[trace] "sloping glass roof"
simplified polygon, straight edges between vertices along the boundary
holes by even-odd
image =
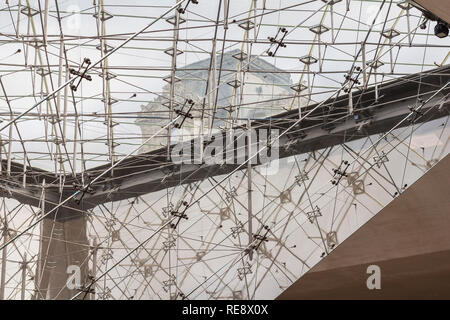
[[[434,36],[434,21],[425,21],[422,12],[402,1],[298,1],[294,0],[190,1],[151,1],[151,5],[139,1],[99,0],[94,4],[90,1],[5,3],[0,5],[0,125],[2,224],[8,228],[7,258],[5,298],[20,299],[21,281],[16,262],[27,261],[26,298],[89,297],[93,299],[273,299],[282,292],[448,153],[447,94],[449,41]],[[254,123],[272,128],[275,117],[281,133],[292,124],[302,130],[319,128],[341,138],[359,123],[359,131],[345,142],[319,144],[303,153],[300,148],[263,166],[240,166],[234,171],[215,171],[188,183],[185,177],[165,188],[164,182],[174,176],[170,160],[159,156],[171,145],[200,136],[211,138],[212,132],[226,132]],[[68,293],[50,291],[53,280],[43,289],[46,270],[59,263],[53,242],[71,243],[87,251],[83,259],[71,257],[96,283],[86,281]],[[100,193],[106,200],[93,207],[77,207],[82,221],[75,237],[70,222],[53,222],[42,227],[44,220],[48,221],[50,194],[56,208],[68,206],[75,197],[80,205],[94,197]],[[405,118],[395,118],[376,133],[365,129],[380,111],[400,109],[406,102],[412,113]],[[396,101],[387,88],[400,78],[418,90]],[[149,171],[156,176],[157,192],[138,193],[131,187],[144,185]],[[440,106],[443,111],[425,122],[410,119],[427,115],[421,109],[432,105],[430,115]],[[422,79],[434,69],[442,84],[428,83]],[[335,133],[330,125],[339,125],[348,120],[349,129]],[[369,91],[370,99],[353,101],[352,95],[363,97]],[[149,168],[137,160],[150,159]],[[297,136],[287,142],[297,143],[302,139]],[[89,286],[95,288],[95,293],[86,293]],[[341,101],[335,111],[332,101]],[[114,176],[120,170],[133,172]],[[116,202],[113,193],[122,194]]]

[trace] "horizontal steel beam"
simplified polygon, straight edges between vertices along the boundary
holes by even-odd
[[[423,102],[428,100],[450,80],[450,67],[446,66],[422,73],[396,79],[378,86],[359,91],[354,90],[352,94],[354,114],[349,113],[349,94],[343,94],[324,102],[316,110],[317,104],[302,108],[303,115],[314,109],[308,116],[292,128],[299,119],[299,109],[287,112],[262,120],[252,121],[251,128],[258,130],[268,130],[278,129],[280,134],[290,128],[279,140],[279,158],[310,152],[389,131]],[[85,210],[106,202],[121,200],[138,196],[179,185],[200,181],[209,177],[227,174],[236,169],[239,164],[178,164],[167,158],[167,148],[162,148],[154,151],[129,157],[101,179],[91,185],[88,192],[82,193],[82,198],[71,202],[72,210],[64,210],[66,217],[78,214],[79,210]],[[27,189],[22,188],[23,166],[13,163],[11,176],[7,177],[2,169],[0,191],[5,196],[15,198],[21,202],[30,204],[34,206],[38,205],[42,190],[41,185],[44,179],[47,183],[56,182],[58,177],[39,169],[27,168]],[[426,122],[449,115],[450,105],[448,97],[450,88],[444,88],[418,111],[398,127],[404,127],[414,123]],[[86,171],[74,177],[66,176],[65,183],[71,187],[63,187],[63,194],[60,194],[57,187],[46,187],[46,194],[54,203],[58,203],[57,199],[64,199],[77,190],[71,186],[82,180],[80,175],[84,174],[84,180],[95,177],[109,169],[111,165],[104,165]],[[233,144],[232,151],[236,158],[237,152],[245,152],[245,147],[240,149]],[[224,130],[221,134],[223,138],[230,132]],[[246,126],[232,130],[246,130]],[[2,161],[4,170],[7,162]]]

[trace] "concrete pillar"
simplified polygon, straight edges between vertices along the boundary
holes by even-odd
[[[39,260],[36,277],[36,299],[48,299],[67,300],[74,296],[88,284],[88,276],[89,244],[87,234],[87,216],[81,213],[75,214],[66,209],[59,210],[56,216],[46,218],[42,221],[41,234],[41,243],[39,255]],[[89,294],[83,294],[78,297],[80,299],[89,299]],[[71,277],[79,269],[79,276]]]

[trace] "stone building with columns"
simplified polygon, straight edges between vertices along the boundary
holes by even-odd
[[[292,82],[290,73],[276,67],[272,64],[259,57],[253,56],[249,57],[237,49],[216,57],[216,70],[209,73],[210,59],[204,59],[181,68],[175,72],[174,98],[172,106],[173,110],[181,110],[185,112],[189,111],[189,104],[185,103],[188,98],[195,103],[189,112],[194,119],[186,118],[179,129],[172,129],[171,138],[171,143],[175,143],[179,139],[190,139],[194,133],[198,134],[202,126],[201,118],[203,118],[203,128],[209,128],[212,122],[212,128],[219,129],[224,128],[233,120],[237,123],[244,122],[248,119],[262,119],[302,105],[306,105],[307,99],[302,96],[293,99],[298,88]],[[162,89],[162,94],[146,105],[142,105],[141,113],[136,123],[141,129],[144,141],[156,133],[169,121],[171,76],[169,75],[162,80],[167,82]],[[163,130],[142,148],[140,152],[146,152],[160,148],[167,145],[167,130]],[[221,69],[219,85],[217,91],[211,88],[206,89],[208,76],[219,78],[219,70]],[[173,116],[177,116],[174,111]]]

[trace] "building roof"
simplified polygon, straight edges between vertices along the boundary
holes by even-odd
[[[250,58],[249,71],[256,76],[265,82],[273,84],[286,85],[291,83],[291,77],[290,73],[278,68],[260,57],[253,55]],[[216,60],[216,66],[218,70],[222,68],[222,75],[226,75],[237,71],[241,62],[243,68],[247,67],[248,56],[238,49],[223,53],[223,60],[221,55],[217,55]],[[178,70],[176,74],[180,79],[193,77],[206,80],[210,64],[210,57],[202,60],[192,63]],[[203,73],[206,76],[202,77]]]

